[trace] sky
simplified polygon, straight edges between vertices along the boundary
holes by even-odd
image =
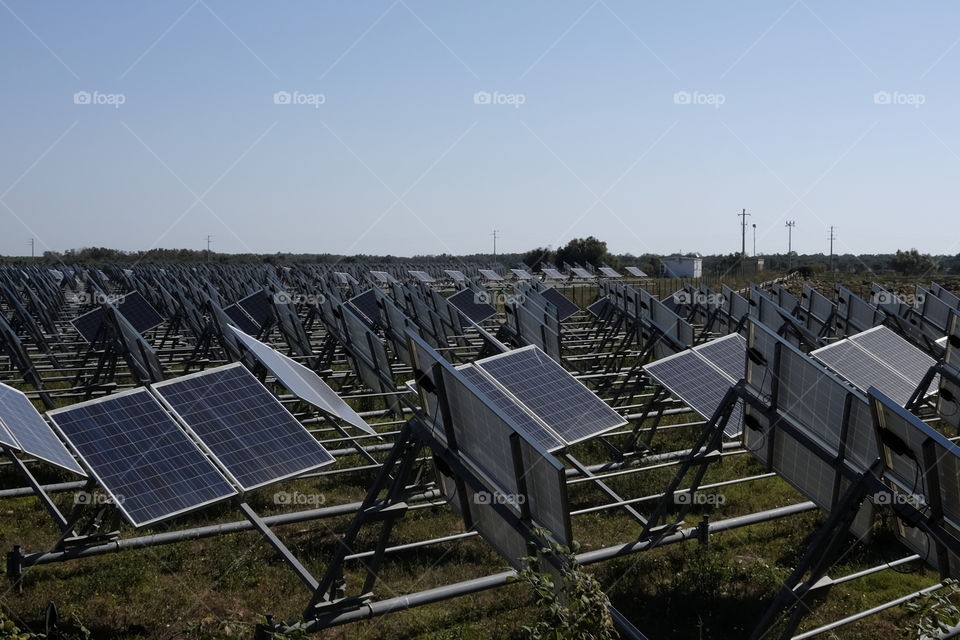
[[[835,226],[837,253],[885,253],[912,247],[935,254],[960,254],[956,192],[960,173],[960,5],[953,3],[774,1],[738,2],[534,1],[366,0],[358,2],[175,0],[149,3],[0,0],[0,255],[29,255],[32,237],[37,251],[103,246],[128,250],[206,247],[210,235],[214,251],[411,255],[490,252],[495,228],[501,253],[560,246],[575,237],[597,236],[615,253],[730,253],[741,248],[740,210],[748,211],[747,251],[765,253],[786,252],[791,220],[793,249],[803,254],[829,251],[829,226]]]

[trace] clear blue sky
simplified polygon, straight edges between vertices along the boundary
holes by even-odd
[[[32,236],[41,250],[103,245],[130,250],[157,247],[203,248],[210,233],[217,251],[423,254],[490,251],[492,228],[501,230],[500,250],[515,252],[595,234],[615,252],[732,252],[740,247],[737,212],[747,207],[760,252],[786,251],[785,220],[795,219],[794,250],[827,251],[828,225],[837,225],[837,252],[886,252],[911,247],[934,253],[960,253],[957,206],[960,169],[960,4],[944,2],[627,2],[387,1],[337,2],[51,2],[0,0],[0,254],[23,255]],[[275,93],[286,92],[307,104],[275,104]],[[74,104],[78,91],[107,104]]]

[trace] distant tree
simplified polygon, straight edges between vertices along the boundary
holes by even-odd
[[[543,262],[553,262],[553,252],[547,248],[535,248],[523,254],[521,261],[533,269],[538,269]]]
[[[556,261],[560,266],[564,263],[574,264],[579,263],[589,263],[595,265],[614,259],[608,253],[606,243],[592,236],[585,238],[573,239],[565,246],[556,251]]]
[[[935,271],[937,266],[932,257],[926,254],[920,254],[915,248],[908,251],[904,251],[898,250],[894,256],[890,259],[890,268],[895,271],[902,274],[911,275],[923,274]]]

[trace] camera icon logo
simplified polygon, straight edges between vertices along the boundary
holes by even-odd
[[[874,93],[873,98],[874,103],[880,105],[887,105],[891,104],[892,100],[892,96],[890,92],[886,91],[879,91]]]
[[[73,94],[73,100],[74,104],[81,105],[86,105],[91,104],[92,95],[87,91],[80,91]]]
[[[492,97],[490,93],[486,91],[481,91],[474,93],[473,98],[474,103],[480,105],[488,105],[492,103]]]
[[[680,105],[686,105],[691,104],[692,97],[690,93],[686,91],[681,91],[674,93],[673,98],[674,103]]]
[[[286,91],[278,91],[273,94],[273,100],[274,104],[280,105],[284,105],[291,104],[292,98],[290,92]]]

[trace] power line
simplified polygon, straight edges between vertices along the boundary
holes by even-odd
[[[493,240],[493,256],[496,257],[497,253],[497,249],[496,242],[497,244],[497,239],[503,237],[499,235],[499,230],[494,229],[490,235],[492,236]]]

